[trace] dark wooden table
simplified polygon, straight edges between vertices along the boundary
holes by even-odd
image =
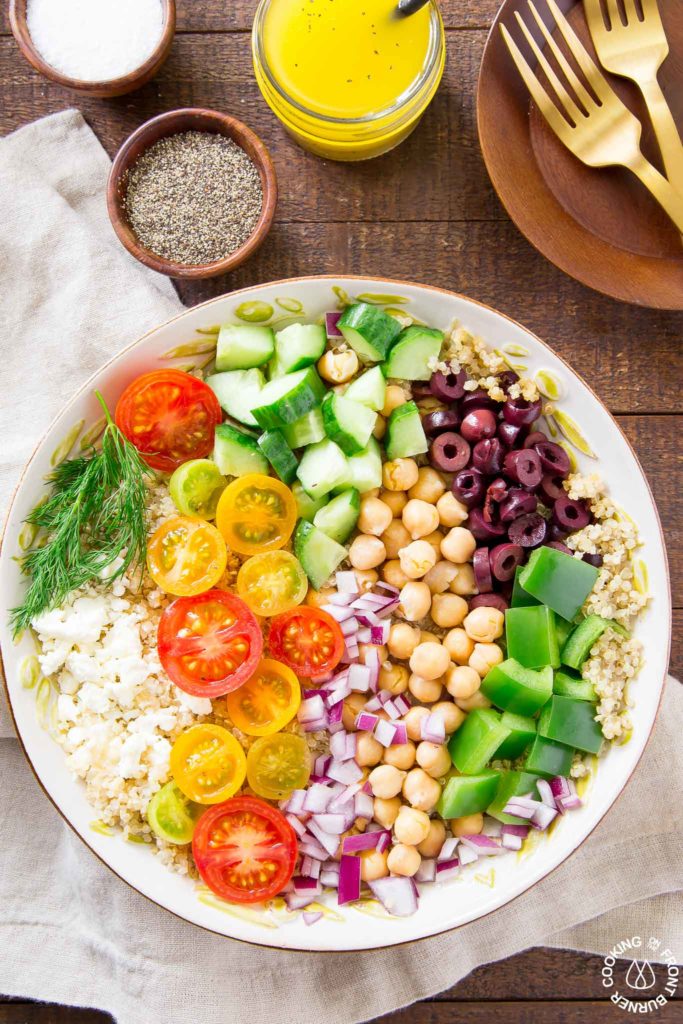
[[[490,185],[478,148],[475,111],[476,78],[488,27],[498,0],[441,0],[448,33],[448,64],[440,92],[416,133],[394,153],[366,164],[346,165],[319,161],[290,142],[260,97],[252,75],[249,30],[257,0],[178,0],[178,31],[171,57],[156,80],[137,93],[111,101],[80,99],[43,80],[23,61],[9,32],[6,8],[0,14],[0,134],[70,105],[80,107],[110,155],[142,121],[161,112],[181,106],[207,106],[231,113],[247,122],[270,147],[279,177],[280,199],[274,229],[260,253],[235,274],[208,282],[180,285],[180,296],[190,305],[238,287],[295,275],[348,272],[410,279],[449,288],[489,304],[523,322],[575,365],[611,409],[641,458],[653,488],[668,539],[675,607],[673,672],[683,671],[683,653],[679,631],[683,629],[683,535],[680,509],[683,415],[683,318],[678,314],[639,309],[600,296],[563,275],[533,250],[508,219]],[[450,992],[385,1019],[393,1024],[443,1024],[460,1021],[478,1024],[493,1018],[500,1024],[619,1024],[625,1016],[605,999],[598,958],[548,950],[536,950],[478,970]],[[96,1024],[109,1018],[97,1013],[13,1002],[0,1005],[0,1021],[9,1024]],[[683,1021],[680,1003],[654,1015],[661,1022]]]

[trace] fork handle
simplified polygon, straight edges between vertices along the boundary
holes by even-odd
[[[676,190],[683,194],[683,146],[670,108],[655,75],[650,79],[638,82],[642,93],[651,119],[662,156],[667,178]]]
[[[639,179],[659,203],[680,231],[683,232],[683,195],[676,191],[667,179],[638,151],[637,156],[625,164]]]

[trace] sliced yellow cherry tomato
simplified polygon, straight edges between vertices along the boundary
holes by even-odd
[[[161,524],[148,541],[147,561],[150,574],[159,587],[168,593],[178,596],[195,596],[211,589],[223,575],[227,562],[226,543],[216,527],[202,520],[181,516],[175,516]]]
[[[260,474],[250,474],[235,480],[223,491],[216,512],[216,524],[229,547],[238,553],[248,555],[281,548],[287,543],[293,531],[297,517],[297,505],[291,490],[278,479]]]
[[[171,772],[178,787],[190,800],[203,804],[215,804],[229,799],[241,788],[246,775],[246,759],[243,748],[234,736],[223,727],[211,724],[198,724],[189,728],[178,736],[171,751],[170,760]]]
[[[247,778],[249,786],[257,795],[270,800],[279,800],[288,797],[294,789],[304,788],[310,776],[311,768],[311,755],[306,742],[302,737],[289,733],[280,733],[260,738],[249,749],[247,757]]]
[[[287,666],[273,659],[263,659],[254,675],[240,687],[227,695],[226,702],[228,713],[234,725],[249,736],[269,736],[280,731],[296,714],[301,702],[301,686],[295,673]]]
[[[277,550],[255,555],[245,561],[239,571],[237,578],[237,592],[255,614],[267,617],[277,615],[299,605],[305,598],[308,587],[307,577],[297,558],[287,551]]]

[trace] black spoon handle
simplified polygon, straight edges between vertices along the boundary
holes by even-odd
[[[411,15],[419,10],[427,4],[430,0],[399,0],[397,7],[398,13],[406,16]]]

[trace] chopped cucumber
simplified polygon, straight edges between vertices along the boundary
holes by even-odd
[[[325,386],[314,367],[309,367],[300,371],[271,380],[263,389],[252,411],[256,420],[264,429],[280,427],[284,424],[292,423],[320,404],[326,392]]]
[[[265,455],[277,474],[284,483],[289,484],[296,478],[297,460],[280,430],[273,429],[265,432],[258,439],[258,446]]]
[[[342,451],[335,443],[328,439],[325,439],[308,447],[303,456],[297,470],[297,476],[307,493],[315,499],[327,494],[346,480],[348,469],[347,461]]]
[[[327,497],[323,496],[318,499],[313,499],[308,495],[298,480],[292,484],[291,489],[297,505],[297,510],[299,518],[312,522],[316,513],[326,505]]]
[[[360,512],[360,496],[358,490],[351,488],[334,497],[331,501],[317,512],[313,520],[314,525],[340,544],[344,544],[354,528],[358,520]]]
[[[347,473],[344,481],[334,489],[340,491],[352,487],[356,488],[361,495],[382,486],[382,460],[381,451],[378,443],[372,436],[365,451],[347,459]]]
[[[320,589],[347,556],[346,549],[311,523],[303,519],[299,523],[295,532],[293,544],[295,556],[298,558],[312,585],[316,590]]]
[[[364,303],[358,303],[347,307],[338,322],[338,327],[347,342],[364,361],[371,362],[379,362],[385,360],[393,344],[401,332],[401,326],[396,319],[375,306]]]
[[[355,401],[377,412],[383,409],[386,399],[386,380],[379,366],[375,366],[365,372],[351,383],[344,394],[345,398]]]
[[[387,426],[386,452],[389,459],[408,457],[427,452],[428,446],[417,405],[411,401],[399,406],[391,412]]]
[[[221,474],[227,476],[238,477],[252,473],[267,474],[269,470],[268,460],[261,451],[255,439],[227,423],[223,423],[215,427],[215,441],[213,459]]]
[[[261,370],[255,368],[247,370],[240,370],[218,373],[208,377],[206,382],[212,389],[216,395],[221,406],[226,413],[243,424],[254,427],[258,425],[251,411],[254,405],[258,404],[260,395],[265,383],[265,378]]]
[[[272,328],[253,325],[223,325],[220,330],[217,344],[216,371],[227,371],[253,368],[265,363],[272,357],[275,347],[275,336]]]
[[[315,324],[293,324],[275,334],[275,354],[271,371],[271,376],[279,376],[302,369],[316,362],[324,353],[326,346],[326,333],[323,326]]]
[[[344,453],[350,456],[362,452],[368,444],[377,419],[377,413],[350,399],[329,391],[322,404],[323,421],[327,436],[338,444]]]
[[[281,429],[286,441],[292,449],[303,447],[323,440],[325,432],[321,407],[316,407],[291,424],[284,424]]]
[[[384,363],[383,370],[386,377],[420,381],[428,381],[433,373],[428,364],[439,356],[444,336],[440,330],[414,325],[405,328],[390,352],[388,360]]]

